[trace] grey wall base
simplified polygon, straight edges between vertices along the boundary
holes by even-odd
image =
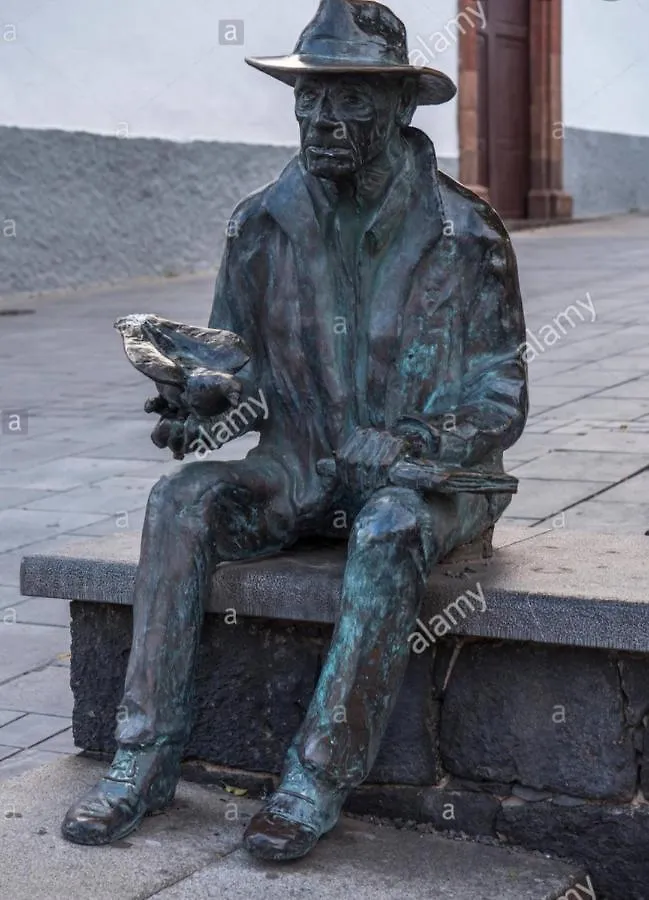
[[[564,190],[573,197],[574,217],[586,217],[649,210],[649,136],[639,136],[566,128],[564,140]]]
[[[517,845],[576,860],[592,873],[601,900],[646,900],[649,877],[649,809],[641,791],[649,789],[649,740],[643,719],[649,708],[649,657],[624,652],[457,637],[412,658],[406,682],[379,756],[367,783],[353,794],[348,807],[353,812],[430,823],[437,828],[499,838]],[[284,753],[302,718],[314,688],[333,626],[252,618],[228,625],[222,615],[209,613],[205,623],[195,695],[196,722],[186,754],[193,777],[243,786],[251,791],[268,789],[280,770]],[[75,697],[74,734],[78,747],[108,754],[114,749],[113,724],[120,700],[131,637],[131,607],[87,602],[72,602],[72,684]]]
[[[164,140],[120,138],[81,133],[0,127],[0,293],[54,289],[147,275],[164,276],[217,267],[224,242],[226,225],[234,207],[243,197],[275,178],[295,151],[291,148],[205,142],[178,143]],[[5,220],[15,221],[15,238],[10,227],[2,228]]]

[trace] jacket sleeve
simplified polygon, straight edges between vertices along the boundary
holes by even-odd
[[[428,417],[415,414],[401,419],[396,428],[397,433],[417,435],[430,453],[442,461],[461,466],[475,465],[495,450],[509,448],[522,434],[528,411],[527,367],[523,357],[525,326],[516,260],[510,239],[506,235],[489,245],[482,259],[478,275],[478,284],[466,314],[464,346],[464,371],[459,404],[441,414]]]
[[[259,388],[257,381],[257,371],[259,364],[259,344],[255,326],[258,318],[256,311],[264,285],[263,255],[260,251],[260,240],[253,223],[246,222],[242,214],[235,210],[228,226],[227,239],[217,279],[209,323],[210,328],[232,331],[241,337],[250,349],[251,359],[236,375],[244,385],[243,396],[255,394]]]

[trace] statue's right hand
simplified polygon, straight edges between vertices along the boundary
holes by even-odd
[[[169,448],[176,459],[183,459],[185,454],[185,422],[188,416],[188,412],[172,402],[170,397],[161,391],[156,397],[148,399],[144,405],[145,412],[149,414],[158,414],[160,418],[151,435],[152,442],[161,449]]]

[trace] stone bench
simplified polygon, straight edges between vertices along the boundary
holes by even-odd
[[[647,539],[558,531],[496,529],[493,559],[450,562],[437,567],[419,624],[406,681],[369,781],[351,795],[350,811],[432,823],[436,828],[494,837],[532,849],[574,859],[586,867],[609,900],[644,898],[649,874],[649,808],[643,790],[649,795],[649,603],[647,599]],[[221,565],[216,572],[205,623],[196,684],[196,724],[186,751],[192,777],[244,786],[254,792],[269,788],[310,699],[328,644],[339,601],[345,550],[335,545],[312,547],[253,562]],[[140,536],[126,534],[72,546],[57,556],[30,556],[23,559],[21,581],[24,595],[71,599],[72,633],[71,681],[75,700],[73,724],[76,746],[108,755],[114,747],[112,734],[130,647],[132,594]]]

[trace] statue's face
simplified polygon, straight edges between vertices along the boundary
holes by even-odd
[[[295,109],[300,128],[302,155],[307,169],[317,177],[335,180],[349,178],[369,163],[381,153],[399,125],[398,112],[402,106],[402,86],[400,80],[374,75],[340,75],[325,74],[299,76],[295,89]]]

